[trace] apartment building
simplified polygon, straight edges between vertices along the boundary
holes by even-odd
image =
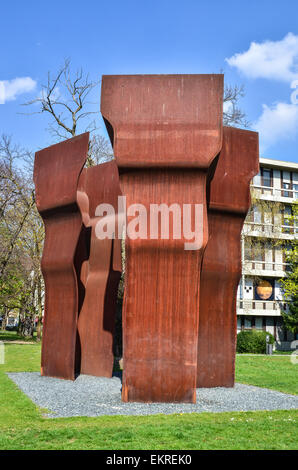
[[[298,203],[298,164],[275,160],[260,158],[260,173],[254,177],[251,187],[252,201],[252,207],[245,221],[242,233],[242,277],[239,285],[237,299],[237,331],[254,328],[267,331],[274,335],[276,342],[276,348],[285,350],[290,349],[291,342],[296,339],[293,334],[284,329],[280,310],[287,310],[287,304],[283,296],[280,281],[286,274],[288,267],[285,255],[285,250],[290,247],[292,240],[298,236],[298,227],[292,219],[293,204]]]

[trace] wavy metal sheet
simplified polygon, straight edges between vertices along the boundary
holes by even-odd
[[[258,134],[250,131],[229,127],[224,127],[223,138],[223,147],[209,175],[208,192],[208,213],[209,239],[203,258],[200,287],[200,309],[198,342],[197,387],[230,387],[234,386],[236,339],[237,326],[236,305],[237,290],[241,275],[241,232],[245,218],[250,206],[250,180],[259,172],[259,157]]]

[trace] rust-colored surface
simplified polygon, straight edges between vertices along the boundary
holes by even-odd
[[[184,238],[174,240],[172,230],[168,240],[126,239],[126,268],[123,316],[123,331],[124,365],[122,396],[123,401],[164,402],[195,402],[198,323],[198,289],[200,273],[198,269],[207,239],[206,182],[208,168],[221,148],[222,132],[222,107],[223,77],[219,75],[164,75],[160,76],[104,76],[102,83],[102,99],[101,108],[114,149],[116,160],[121,172],[120,181],[122,192],[127,198],[127,207],[134,203],[141,203],[149,210],[150,203],[204,204],[204,219],[201,249],[194,251],[184,251]]]
[[[101,112],[108,122],[107,127],[114,146],[114,152],[119,167],[129,168],[173,167],[206,169],[213,157],[219,151],[221,139],[222,99],[223,75],[135,75],[103,76],[102,87]]]
[[[198,344],[197,387],[214,387],[219,386],[230,387],[234,385],[236,335],[237,328],[236,303],[237,289],[241,274],[241,254],[240,237],[243,224],[250,205],[250,182],[254,175],[258,173],[259,166],[258,133],[229,127],[224,127],[223,138],[223,147],[220,153],[213,178],[209,183],[208,211],[209,239],[203,258],[200,287],[200,310]]]
[[[100,218],[95,215],[96,207],[103,203],[112,205],[116,213],[120,191],[118,169],[114,160],[113,161],[82,170],[78,188],[78,200],[82,213],[85,230],[85,236],[90,245],[89,249],[90,253],[87,261],[82,263],[81,280],[85,288],[85,294],[78,322],[78,328],[81,350],[81,373],[89,375],[111,377],[113,369],[113,338],[118,284],[121,276],[121,248],[119,239],[100,239],[96,237],[95,228]]]
[[[87,156],[89,134],[86,133],[37,152],[35,157],[34,178],[36,193],[36,203],[45,225],[45,241],[41,265],[45,283],[45,311],[43,327],[41,370],[42,375],[74,380],[75,375],[75,369],[78,305],[78,291],[77,278],[74,261],[78,240],[81,232],[82,220],[77,203],[77,188],[78,180]]]

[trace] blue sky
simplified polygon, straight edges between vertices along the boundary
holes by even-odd
[[[109,2],[90,0],[81,1],[55,0],[46,3],[33,0],[17,1],[1,2],[0,55],[0,133],[12,135],[15,142],[34,151],[54,142],[46,129],[48,121],[44,115],[24,116],[20,104],[37,96],[49,70],[56,71],[66,57],[70,57],[74,68],[82,66],[92,79],[99,80],[102,74],[205,73],[217,73],[223,70],[226,83],[244,85],[246,94],[240,103],[253,129],[259,130],[262,156],[298,162],[298,104],[290,96],[296,90],[290,88],[298,75],[298,3],[291,0],[252,0],[248,2],[211,0],[207,1],[193,0],[116,0]],[[98,87],[91,97],[99,110],[100,92]],[[97,116],[101,134],[105,133],[100,115]]]

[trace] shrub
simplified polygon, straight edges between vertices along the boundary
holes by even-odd
[[[237,338],[237,353],[245,353],[266,354],[266,336],[269,335],[269,344],[274,344],[275,341],[273,335],[265,331],[257,331],[253,329],[252,330],[242,331],[238,333]]]

